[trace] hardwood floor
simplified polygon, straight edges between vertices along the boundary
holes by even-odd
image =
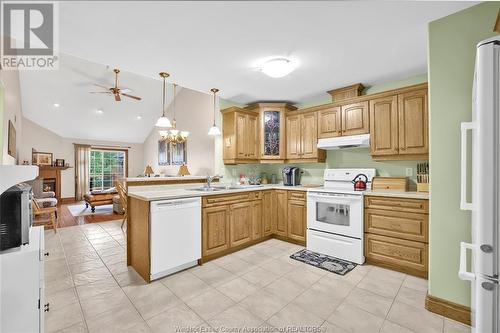
[[[68,206],[77,204],[77,202],[70,203],[64,203],[58,205],[58,215],[57,228],[60,228],[78,225],[103,222],[115,220],[123,220],[123,214],[117,214],[113,212],[102,214],[103,213],[98,213],[82,216],[73,216],[68,208]],[[53,227],[46,225],[45,228],[47,230]],[[38,221],[35,218],[34,222]]]

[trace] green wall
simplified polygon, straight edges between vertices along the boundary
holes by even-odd
[[[459,242],[470,240],[470,213],[459,210],[460,190],[460,123],[471,119],[472,88],[476,43],[494,35],[492,31],[500,6],[500,2],[486,2],[430,23],[429,28],[429,57],[428,66],[430,94],[429,98],[430,118],[430,172],[432,179],[430,209],[430,245],[429,294],[466,306],[470,305],[470,283],[458,280],[459,256]]]
[[[406,168],[413,168],[411,180],[413,183],[416,178],[416,165],[419,161],[393,161],[377,162],[371,159],[370,153],[368,148],[364,149],[355,149],[328,151],[326,163],[304,164],[292,164],[303,169],[304,173],[302,179],[303,184],[313,183],[318,184],[322,183],[324,168],[376,168],[380,176],[406,176]],[[265,172],[269,179],[271,174],[276,174],[279,180],[281,177],[281,170],[285,164],[258,164],[255,165],[222,166],[221,171],[225,177],[225,182],[238,181],[240,172],[252,177]],[[427,82],[427,74],[421,74],[402,80],[384,83],[366,88],[363,94],[369,94],[403,87],[425,82]],[[310,103],[300,104],[300,107],[319,105],[332,102],[330,96],[325,91],[325,98],[318,99],[315,104],[308,104]],[[230,101],[221,99],[220,104],[221,110],[233,105],[240,106]],[[222,159],[221,153],[217,153],[216,160]]]
[[[4,98],[4,88],[0,81],[0,164],[4,163],[3,162],[3,139],[4,137],[3,133],[4,113],[4,103],[5,105]]]

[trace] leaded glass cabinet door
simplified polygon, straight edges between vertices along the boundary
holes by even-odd
[[[282,139],[280,130],[283,125],[281,121],[281,111],[269,110],[267,111],[263,111],[262,116],[263,117],[262,122],[262,130],[263,134],[262,141],[262,158],[280,159],[281,153],[281,143]]]

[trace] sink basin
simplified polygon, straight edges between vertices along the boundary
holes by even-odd
[[[199,187],[201,188],[197,188],[191,189],[195,191],[206,192],[211,192],[225,190],[225,188],[221,188],[211,187],[210,188],[206,187]]]

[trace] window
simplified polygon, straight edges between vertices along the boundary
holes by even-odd
[[[126,177],[127,152],[123,150],[116,150],[96,149],[92,148],[90,155],[90,190],[101,190],[108,189],[114,186],[114,181]]]

